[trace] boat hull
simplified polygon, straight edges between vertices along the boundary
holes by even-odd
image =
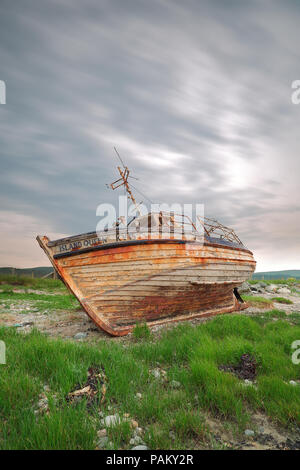
[[[87,313],[97,325],[112,335],[120,336],[129,333],[138,322],[147,322],[148,326],[230,312],[242,309],[246,306],[237,300],[234,290],[252,275],[256,264],[251,252],[244,248],[239,248],[209,243],[188,242],[183,240],[151,240],[124,242],[60,254],[55,246],[51,246],[47,237],[37,237],[38,241],[48,256],[61,278],[78,299]]]

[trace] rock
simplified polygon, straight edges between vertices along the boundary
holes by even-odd
[[[159,369],[155,369],[152,371],[152,375],[153,374],[155,378],[160,378],[161,374]]]
[[[244,381],[244,385],[247,386],[253,386],[253,382],[251,380],[245,379]]]
[[[171,387],[175,388],[179,388],[181,387],[181,383],[175,380],[172,380],[170,384],[171,386]]]
[[[98,438],[101,438],[107,435],[107,432],[105,428],[103,429],[102,429],[98,431],[97,430],[97,434]]]
[[[142,435],[143,431],[144,430],[140,427],[135,428],[135,431],[134,431],[136,435]]]
[[[40,414],[44,413],[48,414],[49,412],[49,405],[48,398],[43,392],[39,397],[39,402],[38,400],[37,407],[38,409],[34,411],[34,414]]]
[[[169,437],[173,440],[177,439],[176,438],[176,436],[174,432],[172,431],[169,432]]]
[[[102,421],[101,419],[101,424],[107,427],[114,426],[120,423],[121,421],[120,416],[117,414],[113,415],[106,416]]]
[[[80,333],[76,333],[74,336],[75,341],[76,340],[79,340],[85,338],[87,335],[87,333],[83,332],[78,332]]]
[[[136,393],[136,398],[141,399],[142,398],[142,394],[140,393]]]
[[[261,435],[262,434],[264,433],[264,427],[263,426],[259,426],[258,431]]]
[[[148,447],[145,445],[139,445],[134,447],[130,450],[148,450]]]
[[[246,436],[254,436],[255,434],[253,430],[247,429],[246,429],[244,433]]]
[[[138,422],[134,420],[131,420],[131,426],[134,428],[138,428]]]
[[[286,287],[281,287],[283,288],[279,288],[277,291],[278,294],[289,294],[291,293],[290,289],[289,289]]]
[[[298,385],[296,381],[292,380],[291,381],[290,379],[289,384],[293,386],[297,386]]]
[[[108,437],[106,436],[101,438],[100,438],[97,443],[97,447],[100,449],[103,449],[108,443]]]
[[[238,288],[238,292],[241,294],[245,293],[243,294],[251,293],[251,289],[249,284],[246,282],[245,282],[239,287]]]
[[[267,285],[267,287],[265,289],[267,292],[274,293],[276,290],[278,286],[277,286],[274,284],[269,284],[271,285]]]
[[[261,288],[266,288],[267,286],[268,285],[264,282],[260,282],[259,285]]]
[[[257,293],[265,293],[265,289],[259,286],[257,288]]]
[[[140,436],[134,436],[134,437],[130,439],[130,445],[143,445],[144,443]]]

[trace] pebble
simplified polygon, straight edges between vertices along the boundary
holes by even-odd
[[[175,380],[172,380],[170,384],[173,388],[179,388],[181,387],[181,383]]]
[[[97,432],[98,439],[99,438],[106,436],[107,432],[105,428],[103,429],[102,429],[98,431]]]
[[[115,425],[120,423],[121,421],[120,416],[117,414],[113,415],[106,416],[102,421],[101,419],[101,424],[107,426],[107,427],[111,426],[115,426]]]
[[[172,431],[169,432],[169,437],[173,440],[177,439],[176,438],[176,436],[174,432]]]
[[[158,369],[154,369],[152,372],[152,374],[153,374],[155,378],[160,378],[161,375],[159,370]]]
[[[131,438],[129,443],[131,444],[129,445],[144,445],[144,443],[140,436],[136,436],[132,438]]]
[[[87,335],[87,333],[83,332],[78,332],[80,333],[76,333],[74,336],[74,339],[78,340],[81,339],[85,338]]]
[[[145,445],[139,445],[134,447],[130,450],[148,450],[148,447]]]
[[[97,443],[97,447],[101,449],[102,449],[107,445],[108,441],[108,437],[106,436],[101,438],[100,438]]]
[[[269,285],[265,288],[267,292],[274,293],[276,291],[277,287],[276,285],[272,284]]]
[[[245,379],[244,381],[244,385],[247,386],[253,386],[253,382],[251,380]]]
[[[248,436],[254,436],[255,434],[253,430],[247,429],[245,431],[245,435]]]
[[[277,293],[282,294],[289,294],[291,293],[290,289],[289,289],[286,287],[281,287],[283,288],[279,288],[277,291]]]
[[[264,428],[265,427],[261,426],[258,428],[258,432],[261,434],[265,433],[264,432]]]
[[[131,426],[134,428],[138,428],[138,422],[134,420],[131,420]]]
[[[289,384],[293,386],[297,386],[298,385],[296,381],[292,380],[291,381],[290,379]]]
[[[142,398],[142,394],[140,393],[136,393],[136,398],[141,399]]]

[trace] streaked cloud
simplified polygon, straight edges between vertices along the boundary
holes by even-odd
[[[114,180],[116,162],[113,150],[115,144],[139,180],[135,185],[156,202],[203,202],[207,214],[233,226],[258,259],[258,269],[300,268],[299,234],[300,229],[298,185],[300,165],[298,157],[300,106],[291,105],[291,82],[300,78],[299,24],[300,8],[296,2],[265,1],[239,2],[159,0],[148,1],[68,0],[45,2],[26,0],[16,3],[2,0],[0,22],[0,77],[7,85],[7,104],[0,107],[1,161],[0,187],[2,225],[6,216],[10,224],[1,230],[1,240],[10,249],[0,254],[0,265],[30,266],[47,264],[47,260],[36,245],[34,234],[47,232],[72,234],[93,230],[97,222],[95,211],[98,203],[115,201],[118,194],[107,191],[105,184]]]

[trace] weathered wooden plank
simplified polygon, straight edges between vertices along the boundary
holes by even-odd
[[[214,251],[213,249],[208,250],[204,248],[198,252],[194,252],[190,253],[180,247],[176,249],[162,247],[162,248],[155,247],[154,249],[148,249],[153,245],[149,245],[143,251],[139,245],[134,251],[133,249],[120,253],[115,250],[110,250],[112,253],[98,252],[93,252],[90,256],[82,255],[76,255],[72,258],[60,259],[58,263],[62,266],[79,266],[86,265],[86,261],[88,258],[88,265],[116,262],[127,262],[132,258],[135,260],[149,261],[153,262],[156,258],[159,264],[164,258],[175,258],[179,257],[186,259],[191,256],[194,258],[199,258],[204,260],[205,258],[218,260],[218,259],[242,261],[254,261],[248,253],[239,252],[231,249]]]

